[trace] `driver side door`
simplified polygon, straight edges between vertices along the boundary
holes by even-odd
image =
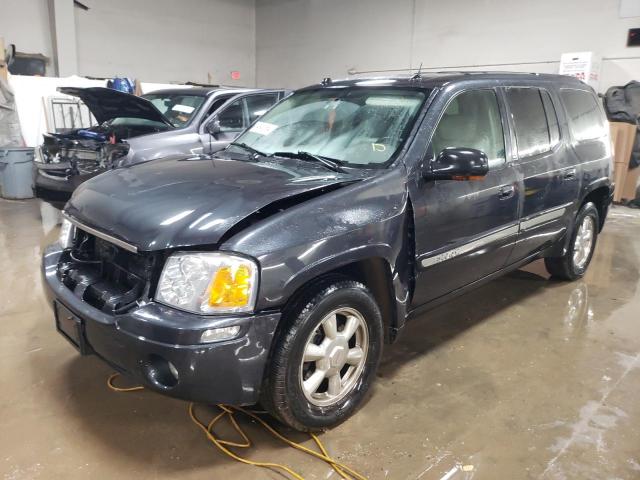
[[[424,161],[432,162],[445,147],[472,148],[483,151],[489,159],[489,173],[477,180],[419,180],[412,195],[415,229],[416,284],[412,307],[417,307],[479,280],[501,269],[506,263],[518,233],[518,215],[519,193],[516,171],[512,163],[507,161],[508,130],[503,103],[494,88],[479,88],[461,91],[441,100],[444,105]]]
[[[216,152],[223,149],[241,133],[246,128],[247,122],[245,108],[245,104],[243,96],[236,96],[226,102],[217,112],[204,122],[201,127],[200,136],[203,147],[203,153],[207,154]],[[213,126],[215,130],[211,130]]]

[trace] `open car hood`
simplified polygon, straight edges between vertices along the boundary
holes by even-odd
[[[108,88],[100,87],[81,88],[77,87],[59,87],[58,91],[64,94],[80,98],[86,105],[99,123],[121,117],[126,118],[138,118],[163,123],[173,128],[173,124],[149,101],[143,98]]]
[[[295,160],[267,161],[255,162],[206,157],[176,156],[112,170],[93,178],[79,186],[65,208],[67,215],[90,227],[133,245],[140,250],[159,250],[180,247],[212,245],[219,244],[234,231],[295,205],[327,193],[360,179],[349,174],[327,172],[325,167]]]

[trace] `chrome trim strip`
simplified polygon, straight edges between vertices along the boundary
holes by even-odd
[[[64,218],[65,218],[78,228],[88,233],[104,240],[122,248],[133,253],[138,253],[138,248],[134,245],[128,243],[124,241],[107,234],[85,225],[72,217],[63,211],[62,214]]]
[[[571,204],[571,201],[569,203],[538,213],[533,216],[530,216],[520,222],[520,231],[524,231],[556,219],[562,217],[565,213],[567,209]]]
[[[507,227],[483,237],[439,254],[423,259],[421,262],[422,267],[428,267],[456,257],[462,255],[485,245],[518,233],[520,227],[516,224]]]
[[[421,260],[422,267],[426,268],[450,259],[460,256],[485,245],[543,224],[561,217],[564,215],[567,209],[573,203],[569,202],[526,218],[516,225],[509,226],[483,237],[433,256],[428,257]]]

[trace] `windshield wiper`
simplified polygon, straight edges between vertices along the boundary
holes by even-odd
[[[337,172],[344,172],[344,170],[341,166],[339,161],[334,159],[313,154],[309,152],[303,151],[294,152],[288,151],[282,151],[278,152],[274,152],[271,156],[278,156],[282,157],[299,159],[303,160],[319,162],[331,170]]]
[[[250,146],[245,143],[240,143],[232,142],[228,145],[233,146],[237,146],[254,155],[261,156],[266,156],[266,154]]]

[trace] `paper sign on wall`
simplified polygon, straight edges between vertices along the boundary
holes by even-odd
[[[559,72],[562,75],[567,75],[575,77],[581,80],[589,85],[598,92],[601,62],[600,57],[592,52],[573,52],[561,54],[561,58]]]

